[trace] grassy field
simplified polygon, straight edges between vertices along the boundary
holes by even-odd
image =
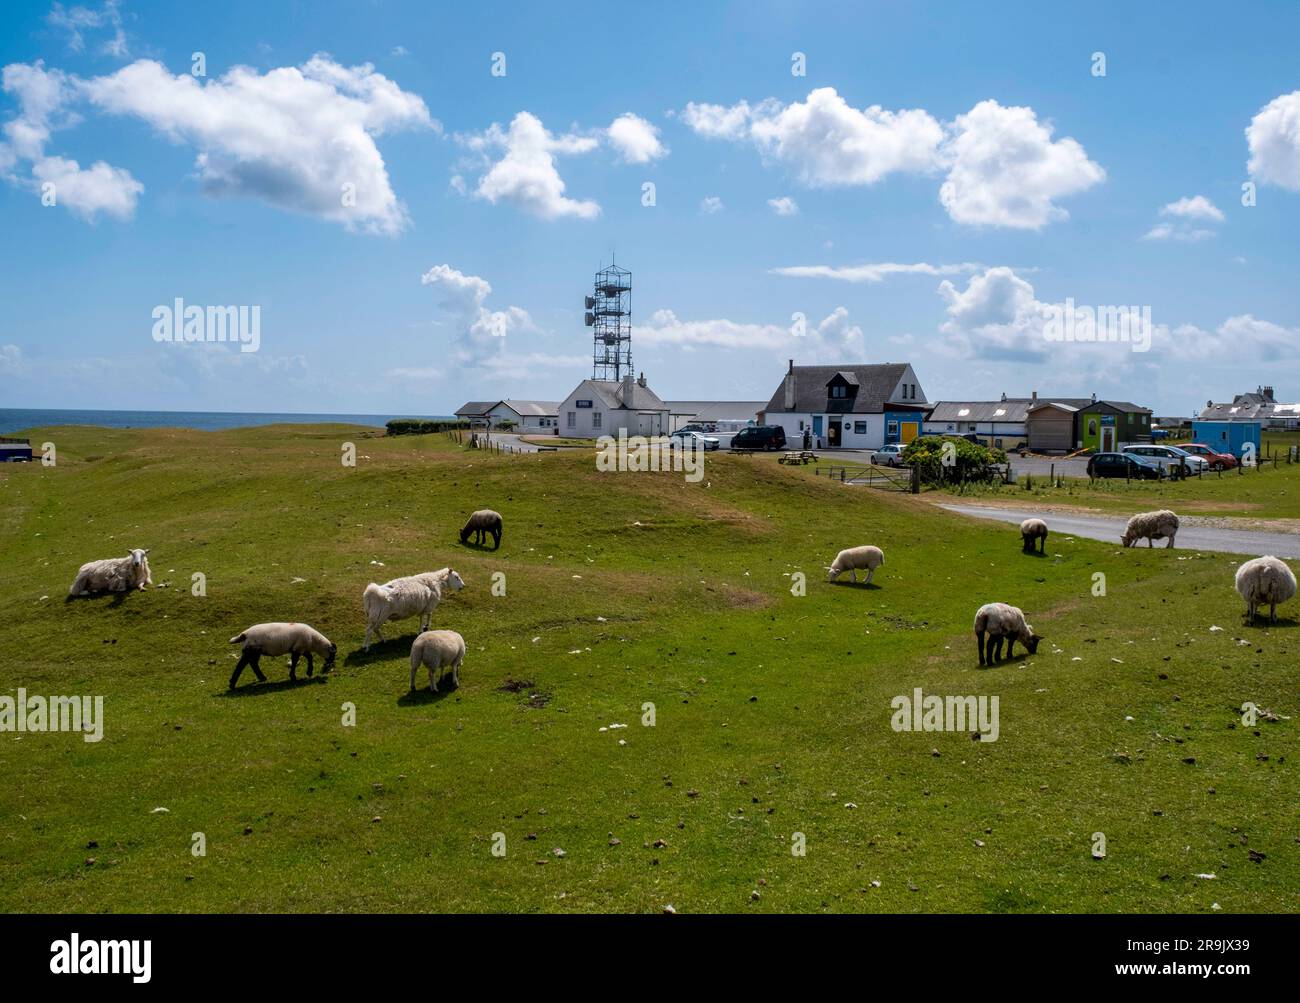
[[[1294,605],[1275,628],[1243,627],[1230,555],[1138,549],[1054,536],[1045,558],[1023,556],[1015,529],[960,519],[909,495],[841,486],[764,458],[710,454],[699,484],[671,474],[598,473],[585,452],[500,456],[464,451],[440,435],[391,438],[354,426],[285,426],[213,432],[64,428],[31,433],[57,443],[59,464],[0,468],[0,615],[6,625],[3,693],[103,694],[105,737],[0,732],[0,909],[46,911],[365,910],[710,911],[1288,911],[1300,907],[1300,823],[1296,756],[1298,627]],[[363,656],[360,593],[367,582],[451,565],[468,584],[438,607],[433,625],[461,631],[469,645],[458,691],[408,695],[410,620]],[[263,659],[269,682],[226,691],[237,648],[226,640],[254,622],[283,619],[310,621],[339,645],[331,674],[289,686],[283,660]],[[968,733],[895,733],[890,700],[921,686],[926,694],[999,696],[1000,738],[974,743]],[[975,608],[992,599],[1020,604],[1045,641],[1036,656],[980,669],[970,629]],[[148,546],[156,588],[126,596],[64,601],[80,563]],[[840,547],[874,542],[888,555],[872,587],[826,584],[823,569]],[[468,511],[490,505],[505,515],[505,540],[497,553],[459,545],[456,532]],[[1243,726],[1243,701],[1274,711],[1279,720]],[[357,444],[357,467],[340,464],[342,442]],[[794,572],[807,574],[807,595],[791,594]],[[1105,833],[1106,858],[1093,859],[1094,833]],[[191,594],[193,573],[206,575],[206,597]],[[496,571],[506,574],[506,596],[489,590]],[[1106,574],[1106,596],[1093,596],[1094,572]],[[206,856],[191,854],[194,833],[204,833]]]

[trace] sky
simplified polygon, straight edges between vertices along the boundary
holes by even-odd
[[[596,270],[614,259],[632,272],[633,362],[663,399],[767,400],[788,365],[910,361],[930,401],[1039,394],[1127,399],[1177,416],[1269,383],[1284,400],[1300,400],[1300,62],[1300,4],[1044,4],[1025,3],[666,3],[651,11],[600,4],[289,3],[235,0],[219,4],[9,2],[0,9],[0,407],[448,414],[467,400],[562,399],[591,371],[591,335],[582,313]],[[215,341],[226,307],[243,308],[239,339]]]

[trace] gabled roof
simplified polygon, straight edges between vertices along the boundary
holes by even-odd
[[[691,401],[671,400],[666,402],[674,414],[687,415],[702,421],[711,420],[735,420],[746,421],[755,419],[757,413],[763,409],[766,402],[760,401]]]
[[[838,374],[859,388],[851,400],[837,400],[834,410],[849,413],[882,413],[909,367],[904,362],[853,366],[795,366],[782,380],[764,410],[767,414],[828,412],[827,384]],[[794,406],[788,410],[785,406],[785,380],[788,376],[795,381]],[[908,403],[918,408],[924,407],[924,401],[919,400]]]
[[[1023,423],[1030,405],[1036,403],[1029,398],[998,401],[982,401],[962,402],[940,401],[934,405],[927,421],[998,423]]]
[[[547,401],[503,399],[499,404],[508,407],[521,416],[549,417],[558,416],[560,402]]]
[[[489,402],[469,402],[464,405],[453,414],[459,417],[479,417],[486,416],[489,411],[496,406],[499,401],[493,401]]]
[[[626,402],[623,398],[624,384],[620,381],[586,379],[569,396],[571,398],[586,393],[599,398],[608,408],[642,411],[670,411],[670,407],[650,389],[633,381],[631,400]]]

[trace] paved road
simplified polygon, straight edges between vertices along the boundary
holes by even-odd
[[[536,445],[526,442],[517,434],[493,431],[490,435],[490,440],[495,444],[511,447],[515,452],[528,453],[533,453],[541,451]]]
[[[1300,559],[1300,534],[1259,530],[1224,529],[1192,525],[1184,521],[1176,537],[1176,548],[1214,551],[1255,556],[1269,554],[1280,557]],[[1118,544],[1127,521],[1123,517],[1093,516],[951,504],[940,506],[964,515],[1019,524],[1024,518],[1041,517],[1046,520],[1052,533],[1072,535]],[[1168,541],[1155,541],[1156,547],[1164,547]]]

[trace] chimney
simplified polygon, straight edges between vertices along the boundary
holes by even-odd
[[[1035,390],[1031,392],[1031,403],[1037,403],[1038,397],[1037,391]]]
[[[1091,395],[1091,401],[1092,403],[1096,403],[1097,399],[1095,392],[1094,391]]]
[[[1006,392],[1002,392],[1001,396],[1001,400],[1002,402],[1006,402],[1007,400],[1007,396]]]
[[[646,379],[643,371],[642,371],[637,381],[638,385],[643,388],[647,387]]]
[[[635,380],[630,370],[623,376],[622,387],[622,402],[624,407],[629,408],[633,407],[633,399]]]
[[[795,406],[795,376],[793,370],[793,361],[791,358],[788,372],[784,379],[784,409],[787,411],[793,411]]]
[[[1271,403],[1274,402],[1274,388],[1271,386],[1263,386],[1263,395],[1266,401]]]

